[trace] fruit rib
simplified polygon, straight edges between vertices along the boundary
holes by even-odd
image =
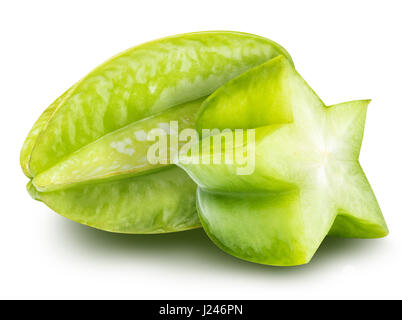
[[[170,163],[170,153],[167,152],[165,164],[160,163],[152,164],[147,160],[147,153],[150,146],[156,142],[147,139],[147,135],[155,129],[165,131],[168,151],[170,146],[170,136],[178,140],[178,134],[181,130],[194,127],[196,113],[204,99],[200,99],[169,109],[164,112],[133,123],[114,132],[108,134],[67,156],[60,162],[41,173],[33,179],[33,183],[37,190],[44,191],[52,191],[73,186],[77,184],[100,182],[104,180],[110,180],[142,174],[159,169]],[[177,125],[177,132],[170,132],[170,125],[173,120]]]
[[[33,149],[37,141],[40,134],[44,129],[59,105],[60,105],[69,94],[72,90],[74,86],[69,89],[52,103],[40,116],[31,129],[25,141],[21,150],[20,157],[20,161],[21,167],[24,173],[27,177],[32,178],[33,176],[30,171],[29,165]]]
[[[197,201],[201,221],[210,237],[224,250],[240,258],[259,263],[274,265],[296,265],[309,262],[325,236],[329,233],[340,236],[355,237],[384,237],[388,231],[379,206],[358,161],[368,101],[354,101],[327,108],[284,57],[277,57],[233,80],[219,89],[204,102],[197,123],[197,128],[255,128],[255,171],[249,175],[236,175],[236,171],[241,165],[237,163],[206,164],[194,165],[186,163],[192,155],[182,155],[179,163],[199,185]],[[234,151],[229,149],[221,152],[230,154]],[[206,153],[211,149],[200,148]],[[237,111],[232,117],[231,109]]]
[[[33,186],[31,181],[28,185],[28,190],[34,199],[42,201],[53,210],[65,217],[88,226],[112,232],[139,234],[166,233],[191,229],[199,227],[200,223],[194,207],[195,201],[196,186],[184,171],[175,166],[169,166],[157,172],[110,182],[86,184],[50,192],[38,192]]]

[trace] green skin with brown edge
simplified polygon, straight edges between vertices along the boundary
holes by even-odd
[[[182,125],[181,129],[194,126],[195,116],[203,100],[218,88],[234,77],[279,55],[285,55],[291,61],[287,52],[279,45],[262,37],[238,32],[212,31],[178,35],[146,43],[128,50],[112,58],[95,69],[69,89],[44,111],[29,133],[21,152],[21,166],[24,172],[31,180],[27,186],[30,194],[67,218],[103,230],[128,233],[158,233],[185,230],[200,226],[195,207],[195,194],[196,186],[183,170],[173,165],[153,166],[144,162],[143,155],[149,143],[140,138],[143,132],[155,124],[176,120]]]

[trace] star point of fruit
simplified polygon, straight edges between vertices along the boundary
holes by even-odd
[[[197,198],[200,218],[205,229],[214,242],[225,251],[242,259],[270,265],[295,265],[308,263],[327,234],[348,237],[368,238],[383,237],[388,233],[386,225],[374,194],[358,161],[363,134],[368,100],[354,101],[327,107],[306,83],[289,62],[281,56],[245,73],[219,89],[203,103],[197,122],[197,128],[255,129],[255,171],[247,176],[235,175],[236,164],[180,164],[199,185]]]

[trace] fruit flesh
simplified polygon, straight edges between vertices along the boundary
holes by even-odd
[[[182,170],[169,164],[159,167],[149,166],[143,161],[144,151],[150,144],[146,141],[127,141],[136,129],[143,130],[142,126],[149,127],[158,115],[164,121],[186,119],[192,122],[200,101],[230,79],[253,67],[281,54],[288,56],[287,52],[276,43],[258,36],[234,32],[221,32],[217,31],[186,34],[162,39],[144,44],[121,53],[98,67],[78,82],[46,109],[31,130],[21,151],[21,165],[25,174],[33,180],[29,185],[30,193],[61,214],[76,221],[109,231],[139,233],[169,232],[194,227],[197,220],[194,198],[195,185]],[[153,218],[162,215],[180,223],[166,223],[165,227],[161,224],[147,224],[146,215]],[[156,184],[152,177],[165,177],[167,189],[156,187],[149,191]],[[142,201],[137,195],[147,191],[148,197],[152,192],[154,201]],[[188,107],[181,116],[169,110],[180,105]],[[93,199],[87,206],[80,193],[89,199],[102,198],[98,205]],[[159,202],[154,199],[164,198],[166,193],[172,200]],[[117,190],[109,197],[107,189]],[[176,178],[166,172],[176,172]],[[134,225],[125,225],[123,221],[129,221]],[[165,175],[154,170],[165,170]],[[102,219],[101,214],[108,215]],[[114,153],[115,159],[110,156]]]
[[[256,128],[255,170],[251,175],[241,176],[235,173],[240,164],[180,164],[199,185],[197,200],[201,222],[209,235],[222,249],[238,257],[255,262],[273,265],[297,265],[309,262],[325,236],[329,234],[348,237],[384,237],[388,231],[379,206],[358,161],[368,101],[355,101],[327,107],[323,103],[290,64],[283,57],[277,57],[233,80],[218,90],[206,100],[201,108],[200,117],[197,121],[197,128]],[[231,105],[237,113],[231,116]],[[184,154],[181,161],[189,156]],[[284,111],[280,115],[281,105]]]

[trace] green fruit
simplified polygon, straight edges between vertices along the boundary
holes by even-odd
[[[255,128],[255,169],[250,175],[238,175],[236,170],[243,165],[236,163],[216,163],[192,164],[200,155],[181,155],[179,165],[186,170],[199,186],[197,193],[197,202],[201,221],[210,238],[223,250],[239,258],[263,264],[287,266],[308,263],[327,234],[345,237],[371,238],[384,237],[389,232],[373,192],[361,168],[358,160],[363,134],[366,111],[369,101],[355,101],[326,107],[288,61],[282,57],[278,57],[247,72],[220,88],[203,103],[196,124],[198,129],[227,128],[231,129],[246,128]],[[244,149],[244,143],[220,150],[224,156]],[[202,146],[207,142],[201,140],[201,156],[212,159],[211,148]]]
[[[151,142],[143,140],[144,132],[157,124],[177,120],[183,127],[193,127],[195,115],[202,101],[220,86],[247,70],[279,55],[288,55],[285,50],[272,41],[253,35],[234,32],[203,32],[174,36],[144,44],[121,53],[98,67],[73,86],[45,110],[31,130],[21,151],[21,165],[26,175],[31,179],[28,188],[33,196],[66,217],[94,227],[110,231],[136,233],[170,232],[197,227],[199,222],[195,212],[195,186],[189,177],[180,169],[169,163],[162,165],[150,165],[143,157]]]

